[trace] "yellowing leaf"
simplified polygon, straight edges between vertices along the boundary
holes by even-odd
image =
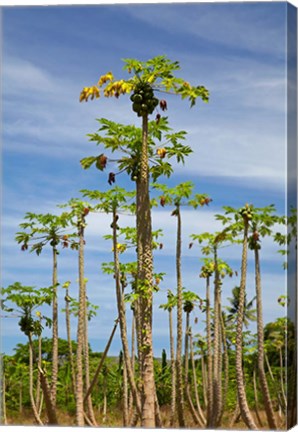
[[[109,81],[112,81],[114,78],[112,72],[108,72],[107,74],[101,76],[98,82],[98,86],[100,86],[100,87],[104,84]]]

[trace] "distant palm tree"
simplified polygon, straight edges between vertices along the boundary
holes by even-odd
[[[237,286],[233,288],[232,293],[232,297],[228,297],[229,302],[230,300],[231,305],[226,308],[228,312],[227,319],[227,321],[236,321],[237,316],[239,308],[239,300],[240,288],[241,287]],[[257,318],[256,313],[256,309],[253,309],[253,304],[256,298],[256,296],[254,296],[248,303],[247,300],[246,294],[245,292],[244,303],[243,325],[248,329],[249,321],[256,321]]]

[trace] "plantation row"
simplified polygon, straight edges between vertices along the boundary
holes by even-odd
[[[62,424],[61,410],[76,418],[69,420],[71,424],[97,426],[108,421],[107,406],[121,409],[122,419],[114,419],[117,425],[151,427],[202,427],[217,428],[227,424],[227,412],[234,411],[233,424],[240,419],[248,429],[285,427],[287,413],[290,420],[295,418],[294,393],[296,376],[286,382],[286,367],[290,373],[295,370],[294,337],[293,324],[285,318],[280,318],[264,327],[261,278],[262,238],[272,237],[286,254],[289,242],[296,241],[296,210],[288,217],[277,215],[274,205],[259,208],[247,203],[242,208],[223,207],[223,212],[214,217],[223,224],[221,231],[193,234],[188,248],[199,247],[202,260],[200,275],[205,284],[205,295],[183,289],[182,265],[183,209],[186,205],[195,209],[211,204],[212,200],[208,195],[195,193],[195,185],[188,181],[172,187],[156,182],[161,176],[170,177],[174,171],[171,162],[183,163],[193,150],[184,143],[186,131],[173,132],[164,114],[168,102],[157,94],[175,94],[188,99],[192,107],[198,98],[207,103],[210,93],[202,86],[194,86],[173,74],[180,69],[178,62],[172,62],[163,55],[144,62],[126,58],[124,68],[132,77],[116,81],[111,73],[101,76],[97,84],[82,89],[80,102],[101,97],[117,97],[131,93],[132,109],[142,121],[142,127],[119,124],[101,117],[99,130],[89,138],[101,148],[99,154],[81,159],[83,169],[94,167],[106,176],[109,187],[106,191],[82,189],[83,199],[73,198],[63,205],[61,215],[27,213],[16,238],[22,250],[41,254],[44,248],[52,248],[52,281],[50,287],[34,289],[17,282],[2,289],[3,309],[7,312],[20,312],[19,328],[28,338],[28,345],[17,347],[15,356],[6,356],[4,360],[6,393],[9,397],[8,410],[30,405],[36,424]],[[114,278],[118,317],[102,354],[93,353],[89,348],[88,323],[97,308],[88,302],[87,283],[85,276],[85,238],[88,216],[91,212],[111,214],[111,234],[105,237],[112,242],[113,261],[102,265],[103,270]],[[153,259],[154,250],[164,247],[159,238],[162,230],[152,231],[151,212],[153,206],[170,207],[176,222],[176,288],[168,291],[168,303],[160,305],[168,315],[170,346],[169,361],[164,350],[161,363],[154,358],[152,323],[154,308],[154,296],[165,274],[154,272]],[[58,273],[59,256],[67,247],[77,252],[79,290],[77,300],[69,295],[69,282],[61,282]],[[221,256],[221,248],[239,245],[243,253],[239,258],[241,270],[239,276]],[[58,290],[61,285],[65,290],[65,316],[68,341],[59,340],[58,313]],[[247,300],[246,289],[248,253],[255,259],[255,298]],[[229,307],[222,307],[222,292],[226,277],[237,277]],[[122,351],[115,363],[110,360],[108,352],[118,325],[120,332]],[[192,332],[191,317],[194,310],[199,310],[205,325],[205,335],[197,335]],[[133,192],[117,186],[120,173],[126,173],[136,188]],[[135,215],[135,227],[121,227],[122,214]],[[71,314],[76,316],[77,340],[71,341]],[[41,336],[44,325],[52,328],[52,340],[46,340]],[[52,307],[52,317],[46,317],[39,309],[46,304]],[[246,328],[253,319],[257,324],[257,334],[253,335]],[[22,374],[21,386],[11,382],[12,374]],[[126,259],[126,250],[135,250],[135,260],[131,262]],[[276,299],[284,307],[289,299],[285,296],[276,294]],[[132,314],[130,334],[128,327],[128,314]],[[149,122],[149,115],[154,113],[157,117]],[[178,327],[173,329],[173,313]],[[114,171],[107,171],[112,164]]]

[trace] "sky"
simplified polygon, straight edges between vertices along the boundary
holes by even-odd
[[[191,234],[220,230],[221,226],[213,215],[222,212],[223,204],[238,208],[248,202],[260,207],[275,204],[278,214],[284,214],[286,203],[286,49],[286,20],[287,6],[285,2],[261,3],[241,3],[133,4],[126,5],[10,7],[2,8],[2,222],[2,287],[18,281],[37,288],[51,285],[51,254],[45,250],[39,257],[21,250],[14,238],[26,212],[59,213],[57,206],[73,197],[81,197],[80,189],[108,190],[106,173],[81,168],[79,160],[99,152],[86,135],[99,129],[97,119],[103,117],[122,123],[140,125],[140,121],[131,110],[128,97],[98,100],[79,104],[79,96],[82,88],[96,83],[100,75],[112,70],[116,77],[125,77],[122,58],[149,59],[157,55],[164,55],[181,64],[180,76],[196,85],[204,85],[210,92],[210,102],[206,104],[200,101],[191,110],[187,102],[169,95],[167,115],[172,129],[187,131],[187,143],[194,150],[184,165],[176,165],[171,179],[163,179],[170,187],[185,181],[192,181],[196,192],[209,194],[213,201],[209,206],[198,210],[183,209],[183,255],[182,266],[184,287],[204,297],[204,282],[199,276],[202,256],[199,247],[188,248]],[[103,351],[117,316],[114,279],[102,273],[101,263],[112,260],[111,244],[102,237],[110,232],[111,216],[91,214],[86,231],[86,269],[88,300],[99,306],[98,314],[90,323],[89,334],[92,350]],[[170,217],[171,208],[152,210],[153,229],[163,228],[163,249],[154,253],[155,270],[165,272],[166,276],[154,298],[154,355],[159,356],[163,348],[169,349],[168,315],[158,307],[166,301],[167,289],[175,290],[175,240],[176,218]],[[277,252],[278,246],[265,238],[262,249],[262,277],[265,323],[284,315],[285,311],[277,304],[277,298],[285,292],[285,273],[282,267],[283,259]],[[59,259],[59,283],[71,280],[71,296],[77,296],[77,257],[75,251],[62,251]],[[10,354],[17,343],[27,343],[17,324],[18,318],[1,319],[2,344],[1,351]],[[240,248],[224,248],[221,255],[240,274]],[[63,312],[64,296],[62,287],[59,291],[59,337],[66,337]],[[227,305],[233,287],[239,284],[239,276],[225,282],[223,289],[223,306]],[[250,300],[254,295],[253,260],[249,257],[247,296]],[[198,308],[193,315],[193,333],[204,331],[204,317]],[[117,185],[133,190],[134,185],[125,174],[117,177]],[[118,333],[110,349],[110,354],[119,354],[120,340]],[[134,224],[132,217],[121,217],[122,226]],[[73,339],[77,333],[73,318]],[[126,254],[126,260],[134,259],[133,255]],[[51,336],[47,329],[44,336]]]

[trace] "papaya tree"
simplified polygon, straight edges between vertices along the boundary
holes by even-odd
[[[124,367],[126,370],[138,414],[141,418],[141,404],[131,365],[127,333],[127,326],[125,304],[124,300],[125,276],[121,271],[119,257],[119,253],[124,252],[126,246],[118,242],[119,218],[119,211],[128,210],[127,201],[135,196],[135,192],[127,192],[124,188],[114,187],[106,192],[92,191],[83,191],[84,195],[90,196],[88,198],[96,199],[98,203],[94,208],[98,211],[112,214],[112,221],[111,226],[112,230],[113,258],[113,272],[116,288],[116,295],[121,337],[124,359]],[[128,421],[125,415],[125,424]]]
[[[208,400],[207,415],[207,427],[215,427],[220,424],[223,411],[222,382],[222,346],[223,342],[222,325],[221,295],[222,287],[222,280],[226,275],[233,276],[233,271],[227,263],[218,257],[218,252],[220,248],[228,245],[235,240],[229,233],[223,231],[212,233],[205,232],[201,234],[191,234],[192,241],[191,246],[193,245],[193,241],[198,241],[199,245],[202,245],[201,250],[204,255],[209,258],[202,259],[204,263],[199,276],[206,279],[206,322],[208,355],[208,386],[207,395]],[[210,277],[214,274],[214,291],[213,314],[213,329],[214,335],[212,341],[211,332],[210,288]]]
[[[87,328],[88,317],[87,316],[87,299],[85,271],[85,230],[87,225],[86,218],[89,213],[93,208],[89,203],[78,198],[71,198],[67,204],[58,205],[61,207],[69,207],[68,217],[72,225],[76,231],[77,238],[77,242],[72,244],[72,248],[78,250],[78,281],[79,285],[77,337],[77,341],[76,364],[77,368],[76,381],[76,421],[78,426],[84,426],[85,420],[90,424],[96,425],[96,421],[94,415],[91,397],[87,398],[87,403],[88,417],[84,410],[84,388],[86,391],[89,387],[89,364],[88,351],[85,347],[88,345]],[[86,371],[84,384],[83,363]]]
[[[142,332],[141,338],[142,342],[141,372],[142,376],[142,390],[141,394],[142,414],[141,425],[145,427],[154,427],[156,423],[155,409],[156,405],[156,392],[155,388],[152,339],[153,266],[152,243],[152,230],[149,188],[149,126],[148,117],[159,107],[161,111],[167,110],[167,100],[156,98],[156,93],[173,93],[189,99],[192,107],[198,97],[204,101],[208,101],[208,92],[204,86],[193,86],[183,79],[177,77],[173,74],[180,69],[179,61],[172,62],[165,56],[158,56],[146,61],[141,61],[134,59],[124,59],[124,69],[132,76],[127,79],[116,80],[111,72],[101,76],[97,84],[83,89],[80,96],[80,101],[97,98],[103,93],[106,97],[118,97],[124,94],[131,94],[132,109],[142,121],[141,130],[141,136],[135,149],[135,153],[129,151],[128,156],[130,166],[135,155],[137,159],[133,161],[134,173],[133,177],[136,182],[137,229],[138,247],[138,279],[137,288],[140,294],[139,303],[139,309]],[[159,149],[158,154],[161,159],[166,155],[166,149]],[[115,181],[115,175],[109,175],[110,184]],[[106,163],[96,158],[101,168]],[[157,112],[156,123],[160,123],[160,114]],[[183,148],[178,149],[183,156]],[[127,169],[127,160],[124,167]],[[159,163],[157,169],[161,168]]]
[[[31,286],[23,286],[18,281],[7,287],[1,289],[2,301],[2,308],[8,312],[15,312],[20,316],[19,325],[22,332],[27,336],[29,344],[29,390],[31,405],[36,422],[40,425],[44,425],[38,412],[33,392],[33,365],[35,364],[39,372],[39,376],[44,397],[49,424],[54,425],[58,425],[58,420],[55,406],[52,400],[50,389],[45,371],[41,367],[33,345],[33,337],[41,335],[43,328],[40,318],[39,310],[37,316],[34,320],[33,311],[44,305],[49,305],[52,303],[53,291],[52,287],[46,288],[41,288],[37,289]],[[51,320],[43,315],[43,320],[47,326],[51,326]],[[16,307],[7,306],[5,302],[13,303]]]
[[[16,232],[16,241],[20,244],[23,251],[29,248],[30,252],[35,252],[39,256],[45,248],[50,246],[52,251],[52,285],[53,289],[52,306],[52,334],[53,342],[52,365],[51,390],[51,395],[54,406],[56,403],[57,383],[58,375],[58,298],[57,294],[58,284],[58,262],[59,246],[66,248],[72,240],[72,234],[66,232],[69,222],[67,212],[60,215],[54,215],[49,213],[45,214],[36,214],[31,212],[27,212],[24,218],[26,220],[19,225],[24,231]]]
[[[236,363],[235,367],[236,371],[236,376],[238,400],[241,414],[243,420],[249,429],[257,430],[257,427],[249,408],[246,394],[243,367],[243,326],[246,286],[247,272],[249,224],[253,217],[254,209],[253,205],[247,204],[238,210],[230,207],[224,207],[225,211],[225,215],[216,215],[217,219],[222,221],[224,225],[229,224],[229,226],[225,229],[225,233],[229,231],[231,235],[236,236],[241,232],[243,236],[242,245],[241,270],[241,274],[239,292],[239,298],[237,318],[236,329]],[[235,217],[233,219],[229,216],[231,213]]]
[[[247,205],[239,211],[243,218],[245,238],[249,249],[254,251],[256,300],[257,306],[257,318],[258,352],[257,356],[258,368],[258,372],[268,424],[271,429],[277,429],[277,425],[270,395],[264,367],[264,336],[263,313],[261,279],[260,260],[261,238],[268,236],[273,236],[273,227],[283,222],[284,217],[278,217],[275,213],[275,208],[273,204],[262,208],[258,208]],[[242,320],[245,325],[245,305],[245,292],[241,294],[242,286],[235,288],[237,291],[237,308],[242,300],[243,306]],[[226,214],[234,214],[237,221],[237,215],[232,208],[226,208]],[[243,299],[239,300],[242,295]]]
[[[189,181],[177,185],[176,187],[170,188],[162,184],[153,184],[154,188],[162,192],[162,195],[159,197],[161,206],[169,205],[173,205],[174,209],[171,215],[177,217],[176,251],[176,270],[177,292],[177,343],[176,352],[177,396],[177,409],[179,425],[181,427],[185,427],[184,408],[184,386],[183,377],[182,354],[182,350],[183,330],[182,326],[183,316],[183,290],[181,266],[182,227],[181,212],[181,206],[185,206],[187,205],[196,208],[200,205],[202,206],[209,203],[212,200],[205,194],[195,194],[195,196],[191,198],[194,185]]]

